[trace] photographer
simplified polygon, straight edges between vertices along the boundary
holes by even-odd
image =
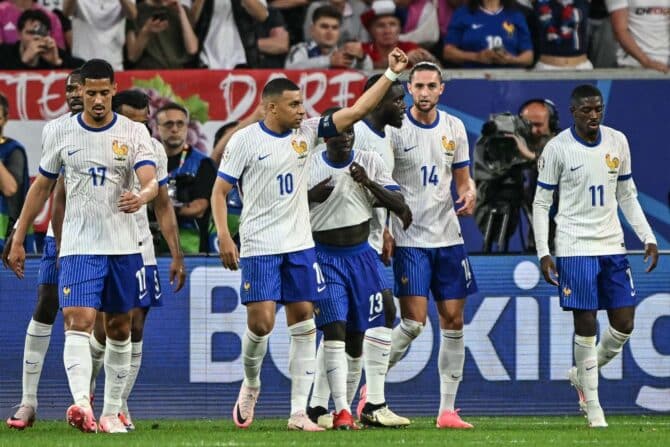
[[[212,159],[194,149],[186,142],[189,122],[187,110],[179,104],[169,103],[160,108],[156,113],[160,139],[164,145],[168,159],[168,190],[174,206],[180,230],[180,241],[184,253],[197,253],[208,252],[208,224],[211,214],[209,199],[216,176],[216,172]]]
[[[484,237],[484,251],[490,252],[495,240],[500,251],[507,252],[509,240],[519,224],[521,213],[525,214],[527,221],[531,222],[531,206],[534,196],[537,177],[536,162],[546,144],[558,131],[558,115],[552,102],[545,99],[531,99],[521,105],[518,117],[509,113],[493,114],[482,128],[482,135],[476,143],[474,155],[474,179],[476,183],[478,201],[475,213],[475,219]],[[521,242],[525,251],[532,250],[534,246],[533,233],[529,231],[528,239]]]
[[[68,68],[75,68],[81,65],[84,61],[70,56],[64,51],[58,48],[53,38],[49,36],[51,25],[49,17],[42,11],[38,9],[28,9],[19,16],[18,24],[20,38],[15,44],[0,44],[0,68],[10,70],[43,69]]]

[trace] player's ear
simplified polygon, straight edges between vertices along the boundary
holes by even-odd
[[[112,96],[116,94],[117,92],[117,84],[115,81],[112,85],[112,89],[111,90]]]

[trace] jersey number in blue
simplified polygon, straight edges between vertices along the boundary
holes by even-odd
[[[106,175],[106,167],[93,167],[88,170],[92,178],[93,186],[103,186],[105,181]]]
[[[279,184],[280,195],[287,195],[292,193],[294,188],[293,181],[293,177],[291,173],[288,173],[284,175],[280,174],[276,178]]]
[[[436,166],[434,165],[430,167],[426,166],[422,166],[421,168],[423,179],[423,186],[427,186],[429,182],[430,184],[437,185],[439,180],[436,171]],[[429,168],[431,169],[429,173]]]
[[[596,186],[590,186],[589,191],[591,192],[592,206],[604,206],[604,185],[598,185]]]

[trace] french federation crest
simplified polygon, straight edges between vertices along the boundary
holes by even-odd
[[[114,159],[118,161],[125,161],[127,157],[128,153],[128,146],[124,144],[119,143],[118,140],[114,140],[112,144],[112,150],[114,154]]]
[[[618,172],[617,170],[620,164],[620,161],[618,157],[611,157],[609,153],[605,155],[605,160],[606,164],[609,169],[609,173],[613,174]]]
[[[300,141],[292,140],[291,143],[293,150],[298,154],[298,158],[301,159],[306,157],[307,155],[308,150],[307,143],[304,141]]]
[[[455,142],[452,140],[448,140],[447,136],[442,136],[441,141],[444,151],[446,155],[453,156],[455,151]]]

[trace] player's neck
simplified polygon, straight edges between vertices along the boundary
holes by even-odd
[[[586,142],[590,144],[597,143],[600,132],[599,127],[596,132],[592,134],[588,134],[579,129],[576,125],[574,128],[575,132],[579,138]]]
[[[350,150],[345,152],[340,150],[332,150],[327,148],[326,153],[328,160],[334,163],[343,163],[349,160],[351,154]]]
[[[268,129],[274,133],[278,135],[282,135],[287,132],[291,128],[285,128],[278,123],[272,116],[267,116],[263,121],[263,125]]]
[[[378,133],[383,133],[386,123],[383,122],[383,118],[379,117],[375,113],[371,113],[365,117],[365,122],[374,130]]]
[[[89,113],[82,113],[81,118],[86,126],[93,128],[100,128],[104,127],[108,125],[113,121],[114,117],[114,113],[110,111],[106,114],[102,120],[96,121],[90,117]]]
[[[437,111],[436,107],[431,108],[429,111],[425,112],[422,111],[413,105],[410,110],[410,114],[414,120],[422,124],[429,125],[434,123],[437,117]]]

